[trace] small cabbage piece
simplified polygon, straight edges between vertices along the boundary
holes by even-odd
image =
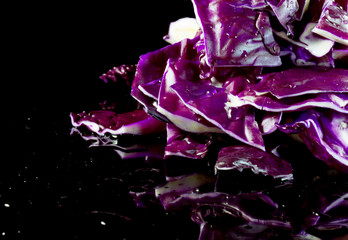
[[[299,5],[297,0],[267,0],[267,2],[273,11],[277,18],[280,24],[286,29],[289,34],[294,35],[294,28],[292,24],[296,17],[296,14],[299,9]]]
[[[255,119],[255,113],[254,109],[247,106],[238,108],[226,108],[226,102],[228,102],[228,94],[222,89],[209,85],[200,84],[187,81],[179,84],[175,84],[171,87],[178,95],[187,107],[207,120],[219,128],[232,137],[244,143],[265,150],[263,139],[258,124]],[[233,80],[230,85],[232,85],[237,88],[241,85],[235,84]],[[243,77],[238,77],[242,82],[246,81]]]
[[[70,115],[72,124],[74,127],[78,127],[85,126],[91,131],[101,136],[108,134],[114,135],[129,134],[137,135],[150,134],[154,134],[165,131],[165,123],[154,118],[150,116],[143,110],[135,110],[127,113],[117,114],[115,112],[107,110],[100,110],[98,111],[93,111],[89,113],[83,112],[78,114],[72,113]]]
[[[265,46],[271,54],[278,55],[280,54],[280,48],[278,44],[275,40],[273,36],[273,31],[270,31],[270,20],[267,13],[265,12],[260,12],[258,17],[256,21],[256,25],[255,25],[261,35],[263,42]]]
[[[278,126],[278,129],[288,134],[298,133],[315,157],[324,161],[329,165],[348,172],[348,114],[340,113],[335,111],[325,110],[327,111],[321,110],[310,109],[303,113],[297,120],[292,123],[282,124]]]
[[[324,37],[345,45],[348,45],[348,14],[347,10],[343,9],[343,7],[338,4],[333,0],[326,0],[323,6],[322,12],[318,24],[313,28],[313,32]]]
[[[313,56],[317,57],[321,57],[327,54],[332,48],[335,42],[333,40],[322,37],[312,32],[313,28],[318,24],[315,23],[308,23],[305,28],[299,39],[301,42],[307,45],[306,50],[308,50]]]
[[[260,123],[260,129],[262,134],[265,135],[270,134],[276,131],[277,129],[277,124],[279,124],[282,118],[282,112],[265,112]]]
[[[309,68],[291,68],[286,70],[263,75],[259,77],[260,81],[255,87],[256,94],[261,95],[261,94],[270,93],[279,99],[290,97],[299,96],[307,94],[323,93],[327,92],[348,93],[348,69],[325,69],[325,70]]]
[[[153,81],[147,83],[141,84],[138,86],[139,90],[145,95],[155,100],[156,104],[158,104],[158,98],[160,90],[161,84],[161,79],[157,79]]]
[[[174,124],[181,129],[188,132],[200,133],[213,132],[219,133],[222,131],[213,125],[209,122],[194,112],[190,109],[184,104],[170,86],[177,84],[181,85],[183,83],[187,81],[202,81],[199,77],[199,71],[198,66],[194,63],[190,61],[182,59],[176,61],[169,59],[161,84],[158,103],[157,111],[165,116]]]
[[[167,144],[165,148],[165,158],[172,156],[186,157],[192,159],[201,159],[205,157],[208,152],[208,148],[212,142],[211,136],[206,134],[194,134],[183,131],[175,126],[174,124],[167,124]]]
[[[307,51],[307,47],[303,47],[296,45],[292,45],[292,50],[288,53],[290,53],[290,58],[295,66],[302,67],[318,67],[335,68],[336,64],[336,63],[333,58],[332,53],[332,49],[325,55],[321,57],[317,57],[312,54],[308,49]]]
[[[291,38],[283,31],[274,31],[275,35],[284,40],[288,42],[287,44],[281,44],[281,56],[290,55],[291,60],[295,66],[306,67],[318,66],[321,67],[327,67],[331,68],[335,67],[335,63],[332,54],[332,47],[329,46],[333,41],[323,38],[308,31],[308,28],[305,33],[303,32],[300,37],[305,38],[304,42]],[[320,45],[320,47],[317,46]]]
[[[297,21],[301,21],[303,17],[305,12],[308,10],[310,2],[310,0],[297,0],[299,7],[297,12],[296,13],[296,19]]]
[[[131,86],[132,82],[133,81],[136,69],[136,65],[120,65],[122,66],[114,67],[105,73],[100,76],[100,79],[104,81],[106,83],[111,81],[113,82],[117,82],[121,79],[120,78],[124,81],[125,81],[128,86]]]
[[[266,176],[270,176],[276,179],[289,180],[293,178],[291,165],[286,161],[272,154],[255,148],[250,146],[244,145],[240,145],[238,146],[231,146],[223,148],[220,151],[215,166],[215,172],[235,170],[242,171],[246,169],[250,169],[256,174],[262,174]]]
[[[253,9],[265,8],[265,4],[260,1],[244,1],[226,0],[222,1],[218,0],[193,0],[195,14],[198,22],[203,32],[207,64],[214,67],[231,66],[277,66],[281,65],[281,60],[279,56],[279,48],[273,39],[272,34],[272,29],[267,14],[261,13]]]
[[[187,38],[193,39],[197,34],[199,30],[199,26],[195,18],[184,17],[170,23],[169,28],[168,35],[164,36],[164,40],[171,44],[173,44],[181,41]]]
[[[341,46],[337,47],[339,48],[334,48],[333,51],[333,57],[336,61],[337,59],[339,60],[343,60],[343,63],[344,61],[347,67],[348,65],[348,46],[341,45]]]

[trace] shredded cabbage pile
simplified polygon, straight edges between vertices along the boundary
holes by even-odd
[[[348,2],[344,0],[192,0],[195,18],[184,18],[172,23],[168,35],[163,38],[170,44],[161,49],[142,55],[136,65],[115,67],[100,78],[107,83],[126,84],[131,95],[138,105],[122,113],[106,107],[97,111],[70,114],[74,130],[88,139],[93,139],[96,145],[114,146],[123,158],[144,156],[165,159],[177,158],[199,160],[216,157],[213,161],[215,175],[219,176],[226,172],[248,172],[284,182],[292,182],[294,164],[281,154],[279,150],[291,141],[308,148],[313,159],[320,160],[331,168],[343,173],[348,172]],[[202,206],[210,206],[214,203],[217,217],[226,213],[232,217],[238,216],[251,224],[261,224],[289,229],[294,226],[275,202],[265,193],[245,193],[234,196],[218,191],[195,194],[192,189],[214,182],[217,187],[216,179],[207,176],[190,175],[168,180],[169,190],[163,186],[156,188],[156,196],[166,209],[181,208],[188,205],[195,209],[194,218],[201,226],[201,239],[218,237],[222,229],[210,230]],[[126,135],[165,135],[165,146],[153,148],[148,144],[125,148],[119,145],[117,138]],[[338,205],[347,193],[342,190],[340,197],[325,201],[318,210],[325,214]],[[261,217],[247,205],[258,201],[271,212]],[[318,225],[321,217],[311,214],[302,227]],[[337,218],[336,227],[346,226],[348,218]],[[230,238],[234,234],[229,230]]]

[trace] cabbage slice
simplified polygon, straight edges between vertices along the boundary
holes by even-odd
[[[345,45],[348,45],[348,12],[341,6],[332,0],[326,0],[323,6],[322,12],[318,24],[313,28],[313,32],[324,37]]]
[[[294,133],[298,133],[315,157],[324,161],[329,165],[348,171],[348,114],[341,113],[334,111],[327,111],[311,109],[304,113],[295,121],[291,123],[279,125],[279,129],[284,132],[289,134]]]
[[[132,85],[131,95],[140,103],[144,106],[145,111],[152,115],[156,116],[158,118],[168,122],[168,120],[156,110],[157,106],[157,102],[152,98],[144,94],[140,88],[139,90],[139,85],[147,84],[156,80],[161,80],[166,69],[168,58],[178,59],[180,57],[188,59],[194,59],[197,54],[193,48],[194,44],[198,41],[198,37],[193,39],[186,39],[180,42],[170,45],[158,50],[151,52],[145,54],[141,56],[137,66],[136,73]]]
[[[241,1],[227,0],[223,1],[217,0],[210,1],[206,0],[193,0],[196,18],[204,34],[205,51],[207,55],[207,64],[210,66],[222,67],[223,66],[277,66],[281,65],[281,61],[278,50],[279,48],[275,47],[275,51],[270,52],[264,44],[265,38],[268,46],[277,46],[272,36],[272,29],[267,15],[253,10],[265,7],[264,3],[252,1]],[[262,25],[262,31],[258,26]]]
[[[150,134],[154,134],[165,131],[165,123],[150,116],[143,110],[135,110],[127,113],[117,114],[115,112],[106,110],[100,110],[98,111],[93,111],[89,113],[83,112],[78,114],[72,113],[70,115],[72,124],[74,127],[78,127],[85,126],[91,131],[101,136],[108,134],[114,135],[129,134],[137,135]]]
[[[270,93],[279,99],[303,95],[328,92],[347,93],[348,91],[348,69],[324,69],[326,70],[318,69],[296,68],[291,68],[286,70],[263,75],[259,77],[260,81],[255,87],[256,94],[261,95],[261,94]]]
[[[158,103],[157,111],[165,116],[174,124],[181,129],[188,132],[200,133],[213,132],[219,133],[221,130],[213,125],[205,119],[187,107],[180,99],[177,95],[171,88],[172,85],[177,84],[181,84],[187,81],[199,81],[199,70],[195,64],[190,61],[186,60],[180,60],[176,61],[169,59],[161,84]]]
[[[255,114],[254,109],[248,106],[237,108],[226,108],[226,102],[228,102],[228,94],[222,89],[217,88],[213,86],[190,82],[187,81],[179,84],[175,84],[171,87],[177,94],[186,106],[196,113],[200,115],[232,137],[242,142],[260,149],[264,150],[264,144],[261,132],[258,124],[255,119]]]

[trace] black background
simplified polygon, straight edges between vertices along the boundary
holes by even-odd
[[[70,136],[71,125],[69,117],[69,112],[78,112],[97,109],[106,96],[112,94],[99,76],[115,66],[123,64],[137,64],[140,55],[163,47],[168,44],[161,38],[167,34],[169,23],[182,17],[194,16],[191,1],[187,0],[170,0],[165,1],[145,1],[83,2],[13,3],[5,22],[6,31],[3,35],[6,42],[3,46],[6,52],[6,67],[10,76],[3,77],[3,84],[10,83],[13,87],[13,92],[7,94],[3,87],[3,100],[2,118],[6,120],[2,127],[2,136],[7,145],[3,146],[3,156],[0,162],[0,239],[198,239],[199,226],[192,222],[189,215],[184,213],[165,213],[161,207],[137,208],[128,193],[131,186],[154,184],[163,181],[163,176],[151,170],[154,166],[162,171],[161,164],[149,167],[141,160],[122,160],[111,149],[101,148],[89,148],[87,143],[76,135]],[[314,168],[310,162],[305,167],[301,166],[295,173],[306,181],[311,182],[317,174],[316,169],[312,175],[307,173]],[[21,119],[18,126],[16,119]],[[301,210],[294,215],[301,214]]]
[[[141,54],[158,49],[166,45],[162,38],[167,32],[169,23],[179,18],[193,15],[192,3],[187,0],[175,1],[129,1],[65,3],[59,2],[13,4],[8,22],[12,22],[8,33],[11,69],[9,81],[13,84],[16,93],[9,100],[16,103],[9,107],[20,115],[22,133],[10,133],[17,140],[9,141],[14,150],[1,161],[0,198],[0,239],[187,239],[197,239],[199,227],[192,223],[188,216],[165,214],[162,209],[148,209],[136,208],[128,192],[128,187],[140,179],[131,173],[138,167],[143,167],[143,161],[121,161],[112,150],[91,148],[78,136],[70,136],[71,127],[69,113],[91,110],[103,100],[103,94],[108,91],[99,76],[114,66],[125,64],[136,64]],[[146,179],[146,174],[139,177]]]

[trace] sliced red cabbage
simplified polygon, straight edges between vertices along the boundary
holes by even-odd
[[[318,23],[312,31],[315,33],[324,37],[345,45],[348,45],[348,14],[347,10],[343,9],[343,7],[338,4],[333,0],[326,0],[323,6],[322,12]]]
[[[204,0],[193,0],[194,8],[197,20],[200,25],[204,35],[205,50],[207,58],[206,61],[209,66],[277,66],[281,65],[280,57],[276,55],[277,51],[270,52],[265,46],[263,42],[264,40],[268,47],[278,45],[271,39],[272,29],[266,14],[261,14],[252,8],[253,1],[240,1],[228,0],[222,1],[216,0],[212,1]],[[262,25],[262,31],[259,31],[256,25]]]
[[[298,133],[315,157],[324,161],[329,165],[348,171],[348,114],[341,113],[334,111],[322,111],[311,109],[301,115],[301,117],[292,123],[279,125],[279,129],[284,132],[289,134],[294,133]]]
[[[193,159],[201,159],[205,157],[208,152],[208,149],[212,142],[211,136],[206,134],[194,134],[183,131],[175,126],[174,124],[167,124],[167,144],[165,148],[165,158],[172,156],[176,156],[188,158]]]
[[[223,148],[220,150],[215,166],[215,172],[235,170],[242,171],[246,169],[250,169],[256,174],[262,174],[266,176],[271,176],[276,179],[289,180],[293,178],[291,165],[286,161],[272,154],[255,148],[250,146],[244,145],[238,146],[231,146]]]
[[[233,230],[239,231],[244,227],[253,226],[260,239],[267,235],[267,231],[276,227],[285,228],[288,234],[299,225],[302,230],[312,230],[347,227],[347,216],[336,212],[346,208],[347,190],[324,191],[329,194],[317,194],[314,201],[301,196],[293,206],[279,205],[264,193],[241,193],[234,195],[215,191],[235,189],[222,188],[218,183],[228,179],[244,181],[240,176],[255,173],[255,177],[270,179],[290,180],[293,176],[291,165],[286,161],[266,151],[262,135],[271,134],[277,129],[285,133],[299,135],[315,157],[322,160],[332,167],[348,172],[348,90],[347,49],[348,43],[347,0],[324,0],[316,1],[300,0],[192,0],[196,16],[201,28],[194,39],[187,39],[141,56],[137,67],[124,65],[112,69],[100,77],[106,82],[118,82],[120,78],[124,79],[127,86],[131,85],[133,97],[144,106],[144,110],[136,110],[123,114],[105,110],[70,115],[73,127],[84,139],[96,141],[92,145],[113,146],[122,159],[145,157],[166,158],[165,165],[168,183],[141,192],[130,191],[141,206],[142,196],[156,195],[166,210],[190,209],[193,220],[201,226],[200,239],[226,236],[220,228],[214,231],[210,221],[233,220],[225,222],[228,236],[235,237]],[[119,144],[119,134],[150,134],[167,132],[167,145],[137,144],[125,146]],[[206,157],[214,138],[215,142],[220,150],[214,169],[219,175],[195,173],[201,171],[198,164],[203,163],[205,172],[207,166]],[[296,179],[299,184],[311,174],[311,157],[293,154],[300,159],[291,163],[304,175]],[[304,111],[297,120],[282,124],[282,116],[294,111]],[[267,189],[267,184],[261,183],[269,194],[280,195],[289,189]],[[221,134],[209,133],[225,133],[247,145],[231,145],[232,140]],[[290,148],[279,144],[274,152],[285,159],[283,148]],[[300,210],[307,205],[305,213],[285,213],[278,209]],[[304,191],[289,183],[290,190],[295,191],[279,199]],[[181,171],[173,173],[171,160],[176,162]],[[237,183],[239,192],[247,189]],[[83,135],[83,126],[91,131]],[[255,183],[250,191],[258,191]],[[184,171],[188,175],[177,177]],[[327,171],[332,175],[339,171]],[[288,216],[294,218],[291,225]],[[320,181],[321,177],[309,180]],[[306,190],[313,187],[310,183]],[[310,160],[307,164],[301,160]]]
[[[196,113],[200,115],[232,137],[242,142],[261,149],[264,149],[264,142],[258,124],[255,120],[255,110],[249,107],[231,108],[226,108],[226,103],[228,100],[228,94],[222,90],[213,86],[194,83],[188,81],[178,84],[174,84],[171,88],[175,91],[186,106]]]
[[[263,75],[259,77],[260,82],[255,85],[255,90],[257,95],[268,93],[270,93],[279,99],[309,94],[328,92],[333,92],[344,93],[348,92],[348,69],[327,69],[323,70],[319,69],[295,68],[292,68],[282,71]]]
[[[160,90],[157,111],[165,116],[173,123],[178,127],[183,130],[189,132],[202,133],[211,132],[215,132],[219,133],[221,130],[210,123],[187,107],[180,99],[177,95],[171,88],[172,85],[177,84],[181,84],[186,81],[200,81],[199,76],[199,70],[196,64],[190,61],[182,59],[175,61],[169,58],[168,64],[163,77]]]
[[[138,135],[149,134],[153,134],[165,131],[165,123],[154,118],[148,115],[145,111],[141,110],[135,110],[127,113],[117,114],[115,112],[106,110],[100,110],[98,111],[93,111],[89,113],[83,112],[78,114],[72,113],[70,115],[72,124],[74,127],[78,127],[85,126],[91,131],[97,134],[102,136],[108,133],[112,135],[129,134]]]

